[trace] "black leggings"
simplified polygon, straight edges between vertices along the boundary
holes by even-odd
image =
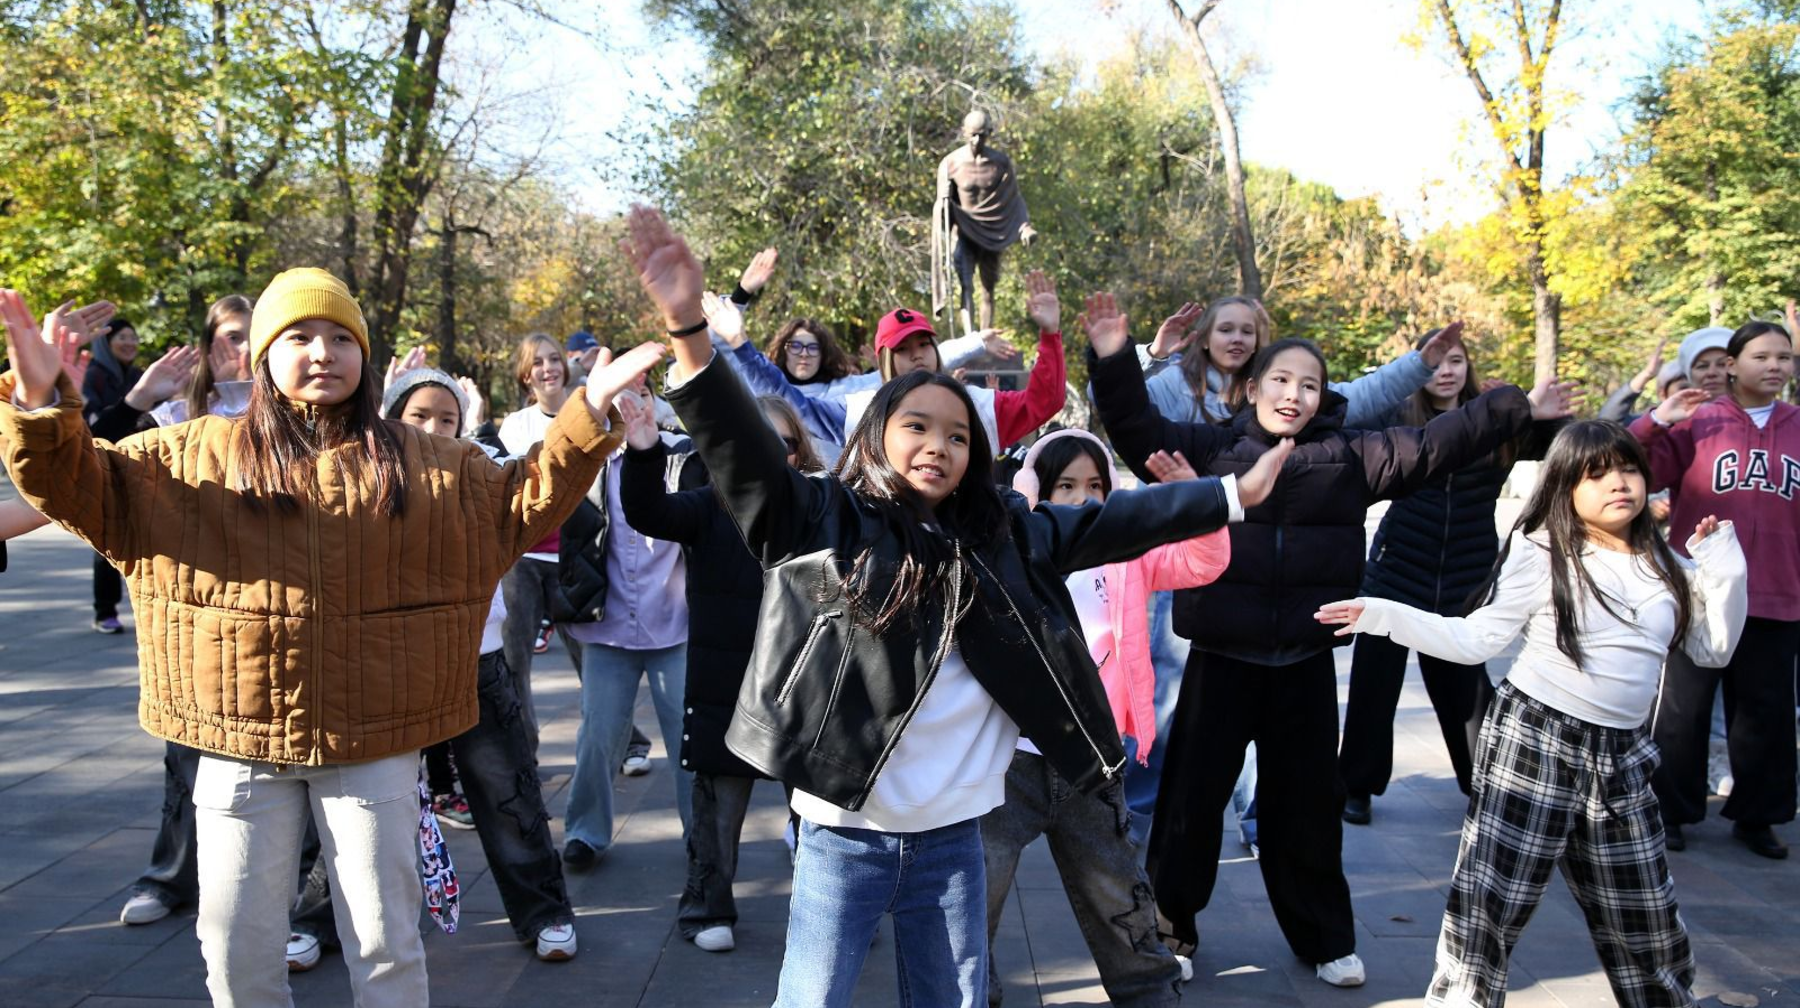
[[[1348,794],[1363,796],[1383,794],[1392,776],[1393,721],[1404,680],[1408,649],[1386,637],[1364,634],[1356,638],[1338,767]],[[1423,681],[1434,709],[1458,784],[1464,794],[1470,793],[1471,755],[1493,690],[1484,665],[1460,665],[1419,652],[1418,659]]]

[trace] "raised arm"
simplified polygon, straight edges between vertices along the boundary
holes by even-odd
[[[1040,330],[1037,357],[1023,390],[997,392],[995,398],[996,424],[1001,444],[993,446],[996,452],[1001,450],[1053,419],[1062,409],[1066,401],[1066,363],[1060,329],[1060,306],[1053,281],[1041,271],[1034,271],[1026,277],[1029,316]]]
[[[1708,395],[1703,389],[1692,388],[1679,391],[1662,402],[1652,411],[1637,418],[1628,429],[1644,447],[1650,462],[1649,491],[1656,492],[1665,489],[1677,491],[1687,470],[1693,463],[1696,453],[1694,436],[1691,424],[1687,423],[1696,409],[1707,401]]]
[[[1144,375],[1130,349],[1125,320],[1109,293],[1090,297],[1082,321],[1090,342],[1089,369],[1097,405],[1110,441],[1133,472],[1148,483],[1155,477],[1145,466],[1146,460],[1157,451],[1181,452],[1197,471],[1205,472],[1212,459],[1232,443],[1232,431],[1216,425],[1176,423],[1165,418],[1152,406],[1146,391]]]
[[[673,493],[668,491],[666,481],[668,450],[658,433],[652,413],[627,396],[619,401],[619,409],[626,422],[628,449],[622,459],[619,477],[619,500],[627,522],[634,530],[649,537],[691,545],[699,542],[707,527],[707,513],[715,496],[710,487]]]
[[[1374,500],[1403,496],[1421,488],[1435,476],[1460,469],[1496,450],[1502,444],[1526,433],[1533,417],[1533,404],[1526,394],[1514,386],[1502,386],[1482,395],[1458,408],[1442,413],[1423,427],[1399,427],[1351,435],[1351,445],[1363,465],[1365,482]]]
[[[1345,397],[1347,404],[1345,427],[1353,429],[1372,429],[1384,426],[1384,420],[1429,381],[1446,354],[1461,346],[1462,321],[1454,321],[1442,329],[1418,350],[1407,352],[1370,373],[1348,382],[1331,384],[1331,388]]]
[[[1747,614],[1747,569],[1746,560],[1731,522],[1721,522],[1710,516],[1700,522],[1685,546],[1696,566],[1687,572],[1691,606],[1691,617],[1682,649],[1699,666],[1713,668],[1723,667],[1730,662],[1741,636]]]
[[[1389,637],[1398,644],[1454,663],[1474,665],[1498,656],[1520,633],[1532,615],[1547,600],[1550,575],[1544,549],[1517,533],[1513,534],[1492,600],[1467,617],[1445,617],[1387,599],[1363,598],[1324,605],[1315,616],[1322,623],[1339,626],[1336,636],[1360,633]]]

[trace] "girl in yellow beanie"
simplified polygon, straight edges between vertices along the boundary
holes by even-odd
[[[80,416],[80,398],[60,368],[61,322],[51,319],[41,334],[19,293],[0,289],[0,309],[15,370],[0,377],[0,441],[13,481],[31,504],[93,545],[125,575],[138,618],[141,723],[150,733],[203,751],[194,789],[201,880],[198,928],[215,1006],[290,1004],[284,948],[302,830],[310,812],[329,860],[356,1003],[411,1008],[429,1003],[420,935],[418,751],[477,723],[477,654],[488,607],[500,577],[524,549],[561,524],[620,440],[606,425],[612,396],[660,359],[661,348],[648,344],[598,368],[530,456],[499,466],[473,443],[437,436],[379,416],[380,380],[370,364],[366,323],[348,289],[321,269],[280,273],[257,301],[251,324],[252,399],[243,419],[205,416],[112,445],[94,442]]]

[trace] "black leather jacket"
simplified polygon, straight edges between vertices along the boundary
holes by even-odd
[[[858,554],[872,549],[874,570],[894,570],[902,549],[881,511],[830,477],[800,475],[785,463],[785,448],[761,419],[747,391],[727,367],[711,366],[668,394],[744,538],[766,570],[756,646],[726,739],[731,751],[774,778],[852,811],[859,810],[938,671],[932,659],[946,619],[946,599],[925,600],[916,620],[875,639],[848,609],[841,584]],[[1126,761],[1109,706],[1062,579],[1067,573],[1137,556],[1155,546],[1219,528],[1228,518],[1228,502],[1220,480],[1204,479],[1115,495],[1102,505],[1027,508],[1023,496],[1007,493],[1009,538],[966,555],[973,582],[959,587],[974,599],[956,630],[956,645],[975,678],[1063,776],[1085,791],[1117,777]]]

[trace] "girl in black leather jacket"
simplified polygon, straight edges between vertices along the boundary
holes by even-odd
[[[1147,859],[1159,906],[1181,944],[1196,943],[1195,916],[1209,903],[1217,873],[1220,821],[1249,740],[1258,743],[1260,865],[1278,923],[1296,955],[1315,966],[1319,979],[1341,987],[1364,982],[1341,857],[1343,790],[1336,771],[1338,720],[1332,636],[1306,625],[1323,596],[1361,581],[1366,507],[1376,500],[1410,493],[1436,475],[1467,465],[1523,431],[1535,408],[1517,388],[1498,389],[1422,428],[1344,431],[1344,398],[1327,388],[1324,356],[1307,340],[1281,340],[1258,352],[1251,365],[1250,401],[1227,426],[1169,422],[1151,406],[1118,309],[1105,297],[1087,308],[1087,331],[1095,352],[1089,368],[1104,424],[1121,456],[1142,478],[1153,479],[1144,462],[1158,450],[1182,452],[1197,472],[1225,475],[1255,463],[1279,437],[1298,441],[1276,494],[1232,529],[1232,565],[1217,582],[1176,595],[1175,630],[1194,641],[1176,710]],[[1559,389],[1545,388],[1545,415],[1567,408]]]
[[[1125,761],[1106,699],[1062,579],[1065,573],[1119,559],[1218,527],[1266,494],[1281,455],[1233,480],[1202,479],[1113,495],[1102,505],[1030,508],[992,483],[992,451],[961,383],[923,370],[883,385],[859,423],[836,477],[806,477],[794,471],[733,372],[713,364],[700,307],[700,266],[656,212],[638,207],[629,218],[632,257],[674,340],[679,386],[669,394],[741,532],[767,571],[756,648],[726,741],[734,754],[795,788],[802,830],[777,1005],[848,1005],[879,919],[891,913],[902,986],[920,1003],[978,1005],[986,1002],[986,940],[983,859],[977,817],[999,804],[1016,739],[1026,734],[1073,786],[1088,791],[1118,775]]]

